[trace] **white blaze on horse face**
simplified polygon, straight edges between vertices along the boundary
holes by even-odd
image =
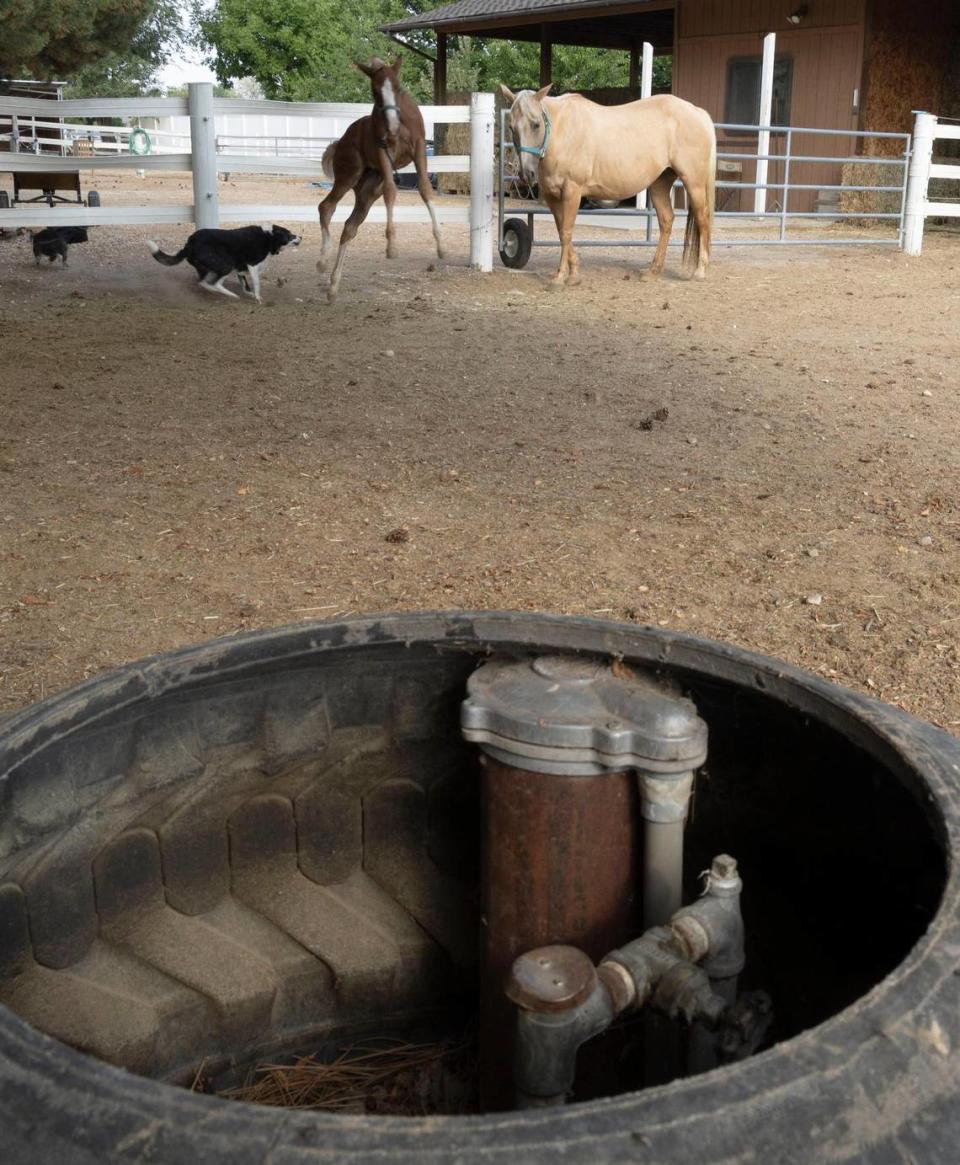
[[[517,94],[511,109],[509,120],[515,146],[517,147],[521,173],[527,182],[534,184],[538,182],[540,159],[535,153],[520,152],[520,146],[527,150],[539,150],[544,144],[544,124],[543,111],[536,94],[529,90],[524,90]]]
[[[400,123],[392,81],[388,79],[383,82],[381,90],[381,98],[385,113],[389,135],[394,135],[398,132]]]

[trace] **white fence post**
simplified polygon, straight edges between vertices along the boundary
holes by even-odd
[[[194,221],[197,228],[215,228],[219,226],[219,198],[218,194],[216,140],[212,82],[194,82],[188,84],[188,103],[190,122],[194,208]]]
[[[470,116],[470,266],[483,272],[491,272],[493,267],[493,194],[494,162],[494,95],[490,93],[473,93],[471,97]]]
[[[652,94],[654,48],[650,42],[643,42],[642,46],[640,99],[649,98]],[[638,209],[647,209],[648,203],[648,194],[646,189],[636,195],[636,205]],[[649,241],[652,234],[652,218],[648,215],[646,223],[646,236]]]
[[[761,72],[759,120],[760,127],[769,127],[771,123],[774,70],[776,45],[776,33],[768,33],[764,38]],[[768,161],[766,157],[770,151],[770,135],[769,128],[761,128],[758,134],[756,177],[757,188],[754,197],[754,214],[762,214],[766,211],[767,199],[767,191]]]
[[[921,254],[929,182],[932,160],[933,144],[937,126],[937,116],[924,112],[916,111],[907,181],[904,221],[903,250],[908,255],[917,256]]]

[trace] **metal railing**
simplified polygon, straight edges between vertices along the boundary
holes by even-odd
[[[881,245],[902,246],[911,148],[911,134],[785,126],[764,127],[737,123],[716,123],[717,131],[758,136],[765,133],[784,142],[781,152],[718,149],[717,192],[763,191],[775,195],[775,208],[746,210],[715,209],[715,219],[739,221],[745,226],[775,227],[775,233],[758,237],[758,229],[749,234],[713,236],[713,245]],[[522,183],[514,147],[506,128],[507,109],[501,111],[498,173],[498,236],[500,249],[504,244],[504,223],[508,214],[525,217],[532,237],[535,216],[552,214],[546,207],[523,204],[510,197],[510,188]],[[576,246],[653,246],[654,209],[638,202],[637,207],[590,208],[578,214],[578,225],[644,231],[645,238],[625,240],[575,240]],[[791,196],[801,192],[867,193],[880,196],[892,195],[896,209],[883,210],[857,209],[791,209]],[[846,183],[838,180],[791,182],[791,169],[797,165],[839,168],[848,165],[893,168],[897,180],[878,184]],[[846,139],[858,144],[873,140],[900,144],[897,155],[794,153],[794,141],[800,135]],[[807,228],[799,238],[789,227],[804,222],[867,221],[894,225],[897,229],[891,238],[816,234]],[[749,164],[783,163],[782,180],[754,182],[724,178],[734,163],[740,163],[740,173]],[[559,240],[533,240],[531,245],[559,247]],[[682,231],[678,231],[670,246],[682,246]],[[677,179],[672,194],[684,189]],[[680,206],[678,219],[687,212]]]

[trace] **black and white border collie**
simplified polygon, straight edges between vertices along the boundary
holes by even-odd
[[[155,259],[163,265],[172,266],[186,260],[197,270],[199,285],[210,292],[219,292],[228,297],[237,298],[236,294],[223,286],[224,280],[233,273],[237,274],[242,291],[262,303],[260,292],[260,270],[270,255],[275,255],[288,246],[298,246],[302,238],[282,227],[274,225],[270,228],[253,226],[231,229],[202,229],[193,233],[179,252],[174,255],[165,254],[155,241],[149,240],[148,245]]]

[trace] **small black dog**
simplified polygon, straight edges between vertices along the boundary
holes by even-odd
[[[59,254],[62,260],[63,266],[67,266],[68,245],[88,242],[88,228],[77,226],[48,227],[32,235],[33,252],[36,264],[39,265],[42,256],[46,256],[52,264]]]
[[[148,245],[155,259],[163,265],[172,266],[186,260],[196,269],[200,286],[209,291],[216,291],[230,297],[237,298],[236,294],[223,286],[224,281],[231,273],[237,273],[241,289],[260,303],[260,269],[270,255],[278,254],[285,246],[298,246],[302,239],[283,227],[274,225],[271,229],[255,226],[233,229],[201,229],[191,235],[182,249],[175,256],[164,253],[154,241],[148,241]]]

